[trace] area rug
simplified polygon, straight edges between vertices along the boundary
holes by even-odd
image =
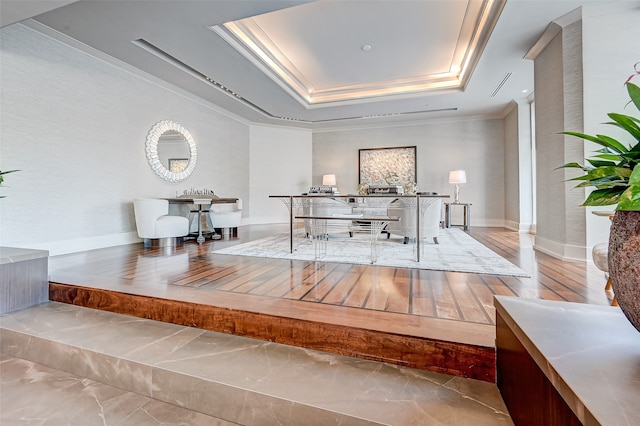
[[[458,228],[448,228],[440,231],[438,236],[439,244],[423,242],[421,246],[421,261],[416,263],[416,251],[415,244],[402,244],[402,238],[394,237],[387,239],[384,235],[380,236],[378,257],[375,265],[384,266],[473,273],[525,277],[530,275],[494,252]],[[294,252],[290,253],[289,234],[280,234],[250,242],[214,251],[212,253],[246,256],[327,262],[371,265],[371,248],[368,236],[355,234],[353,238],[343,237],[330,237],[327,242],[326,255],[316,260],[314,244],[310,239],[294,238]]]

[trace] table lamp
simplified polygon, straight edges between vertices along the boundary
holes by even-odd
[[[450,171],[449,176],[449,184],[455,184],[454,203],[459,203],[459,184],[466,183],[466,172],[463,170],[458,170],[454,171]]]
[[[322,185],[325,186],[335,186],[336,184],[336,178],[335,174],[325,174],[327,175],[323,175],[322,181]]]

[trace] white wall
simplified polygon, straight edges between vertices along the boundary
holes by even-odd
[[[512,108],[504,119],[505,133],[505,157],[504,161],[505,173],[505,226],[510,229],[516,230],[520,232],[529,232],[533,230],[532,168],[531,111],[529,101],[522,100],[517,102],[512,102]]]
[[[536,136],[537,216],[535,245],[537,249],[563,259],[585,260],[586,256],[585,238],[585,211],[580,205],[584,199],[585,194],[583,189],[573,189],[576,184],[567,180],[580,174],[574,169],[556,169],[567,162],[583,162],[583,147],[571,137],[558,134],[564,130],[582,131],[583,127],[581,22],[567,24],[535,58],[535,96]]]
[[[0,245],[46,249],[53,254],[137,241],[131,201],[136,197],[168,197],[189,188],[213,188],[220,196],[236,196],[245,199],[245,216],[251,215],[249,129],[248,125],[221,113],[210,106],[195,101],[45,36],[17,23],[0,30],[1,48],[0,55],[0,170],[21,169],[18,173],[7,175],[0,202]],[[147,133],[156,122],[165,119],[176,120],[192,133],[198,148],[198,164],[192,176],[182,183],[170,184],[156,176],[146,162],[144,144]]]
[[[575,189],[576,183],[565,180],[581,174],[575,169],[553,170],[566,162],[584,163],[584,158],[592,156],[598,145],[586,144],[581,139],[557,134],[564,129],[594,134],[616,134],[615,128],[600,124],[609,120],[605,113],[622,110],[628,99],[622,83],[633,73],[633,66],[639,60],[632,41],[640,39],[640,10],[637,2],[617,2],[581,8],[578,20],[563,25],[562,32],[552,40],[535,60],[537,164],[537,225],[536,248],[561,258],[581,260],[590,259],[592,245],[608,240],[608,219],[590,214],[593,209],[602,210],[614,208],[585,208],[580,206],[586,197],[584,189]]]
[[[337,186],[342,194],[357,193],[358,177],[358,150],[364,148],[417,146],[417,180],[419,190],[450,194],[453,202],[453,185],[448,183],[448,174],[450,170],[465,169],[467,174],[467,183],[460,186],[460,201],[472,203],[472,225],[485,226],[504,226],[504,128],[502,119],[489,119],[416,124],[381,128],[319,132],[313,132],[313,183],[320,184],[323,173],[336,173]],[[461,219],[454,216],[454,223],[460,223]]]
[[[519,229],[520,215],[519,173],[518,168],[519,163],[518,124],[518,109],[516,104],[512,102],[511,109],[504,119],[505,147],[504,168],[505,166],[505,217],[506,225],[512,229]]]
[[[250,194],[252,202],[252,213],[250,223],[280,223],[289,221],[288,211],[279,199],[270,199],[269,195],[297,195],[308,191],[311,181],[312,134],[310,130],[292,129],[263,126],[251,126],[251,173],[251,187]]]

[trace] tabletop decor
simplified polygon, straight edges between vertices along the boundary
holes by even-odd
[[[404,184],[404,194],[407,195],[413,195],[417,194],[418,190],[418,187],[416,182],[408,182]]]
[[[625,315],[638,331],[640,331],[640,118],[623,114],[609,113],[608,117],[614,121],[606,123],[623,130],[629,135],[624,138],[632,142],[628,146],[612,137],[598,134],[594,136],[576,132],[562,132],[603,146],[594,157],[587,160],[588,164],[568,163],[560,168],[580,168],[585,174],[570,180],[580,181],[579,188],[592,186],[596,188],[583,203],[584,206],[594,206],[617,205],[610,232],[608,262],[611,283],[619,305]],[[631,100],[630,104],[640,111],[640,87],[632,83],[631,79],[640,73],[637,63],[636,72],[624,83]]]

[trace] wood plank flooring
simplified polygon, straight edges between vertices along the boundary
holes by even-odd
[[[240,239],[230,241],[208,241],[200,246],[191,241],[176,249],[144,249],[141,243],[53,257],[50,261],[50,295],[53,300],[273,341],[491,381],[495,380],[495,312],[492,296],[499,295],[609,305],[612,295],[604,292],[605,276],[592,265],[584,262],[565,262],[533,250],[533,237],[500,228],[471,228],[470,235],[530,274],[532,278],[510,277],[412,269],[258,258],[211,254],[214,250],[287,231],[283,225],[254,225],[240,228]]]

